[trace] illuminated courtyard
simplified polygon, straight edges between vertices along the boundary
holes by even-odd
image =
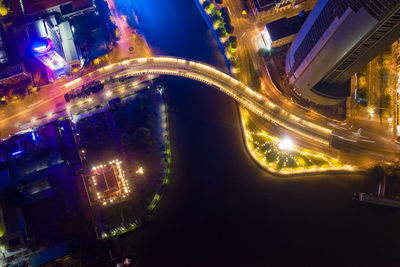
[[[103,205],[112,204],[125,199],[130,192],[129,186],[127,181],[125,178],[125,173],[122,168],[122,162],[118,160],[113,160],[103,165],[103,164],[92,167],[92,175],[88,182],[89,184],[89,191],[92,192],[92,202],[97,201],[103,204]]]

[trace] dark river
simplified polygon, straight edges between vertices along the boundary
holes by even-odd
[[[139,230],[121,238],[122,246],[137,257],[136,266],[400,266],[400,215],[398,210],[362,205],[351,200],[354,191],[375,191],[375,186],[364,177],[354,176],[311,176],[293,179],[276,178],[262,171],[249,157],[243,145],[235,102],[214,88],[183,78],[165,77],[170,100],[170,133],[172,153],[172,170],[171,181],[153,218]],[[217,44],[197,8],[193,0],[135,0],[142,30],[156,54],[184,57],[209,63],[226,71],[223,59],[219,52]]]

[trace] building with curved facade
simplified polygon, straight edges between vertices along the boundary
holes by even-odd
[[[400,2],[396,0],[319,0],[303,25],[292,45],[286,57],[286,72],[290,82],[294,87],[297,93],[306,99],[318,104],[329,105],[334,105],[339,103],[349,95],[351,75],[357,72],[371,60],[379,54],[400,37]]]

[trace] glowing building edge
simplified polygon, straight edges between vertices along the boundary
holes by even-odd
[[[131,191],[130,190],[128,182],[125,177],[125,172],[121,169],[122,162],[117,159],[102,164],[92,167],[92,175],[89,180],[92,185],[94,196],[94,201],[100,202],[104,205],[114,203],[127,197]],[[113,188],[108,187],[107,179],[104,174],[111,171],[113,171],[116,181],[118,186],[116,191],[112,191]],[[104,175],[104,181],[107,185],[107,189],[100,193],[97,189],[98,182],[96,176],[100,175]],[[111,192],[106,193],[110,190]]]

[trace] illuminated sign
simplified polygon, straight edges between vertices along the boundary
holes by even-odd
[[[35,57],[39,60],[52,71],[64,68],[65,65],[67,65],[66,61],[56,52],[54,51],[50,51],[50,52],[39,54]]]
[[[43,54],[49,52],[52,48],[52,41],[49,39],[45,41],[44,40],[39,42],[35,42],[33,45],[33,49],[38,53]]]

